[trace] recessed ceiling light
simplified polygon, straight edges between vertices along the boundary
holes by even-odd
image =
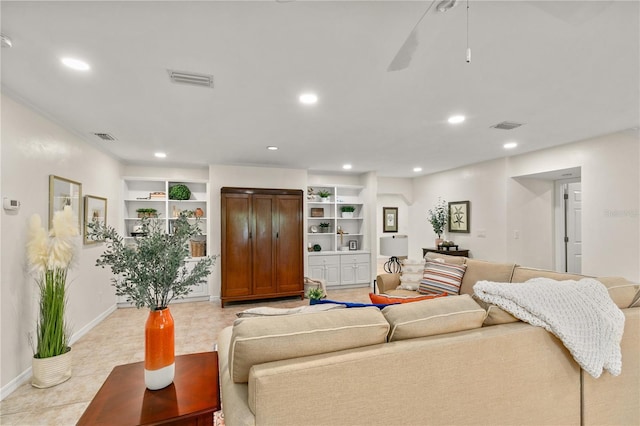
[[[510,143],[506,143],[502,146],[506,149],[512,149],[518,146],[519,145],[515,142],[508,142]]]
[[[85,62],[81,60],[73,58],[66,57],[61,59],[61,62],[66,66],[75,70],[82,71],[86,71],[90,69],[90,66]]]
[[[154,155],[155,157],[160,158],[166,158],[166,153],[162,152],[156,152]]]
[[[304,93],[299,96],[299,101],[304,104],[309,105],[317,103],[318,99],[317,95],[313,93]]]
[[[274,151],[278,150],[278,147],[276,146],[267,146],[268,151],[269,150]]]
[[[421,172],[423,169],[420,167],[414,167],[413,170],[415,172]]]
[[[448,122],[451,124],[457,124],[462,122],[465,121],[465,116],[461,115],[456,115],[448,118]]]
[[[352,165],[350,164],[344,164],[343,167],[343,169],[348,170],[352,169]]]

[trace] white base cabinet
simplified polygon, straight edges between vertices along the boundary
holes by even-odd
[[[309,274],[312,279],[321,279],[325,280],[326,285],[330,287],[345,286],[369,285],[371,280],[370,275],[370,254],[361,252],[356,254],[341,254],[337,253],[333,254],[309,255],[308,263],[309,269]]]

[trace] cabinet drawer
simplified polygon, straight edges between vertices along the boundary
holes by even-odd
[[[339,256],[321,255],[323,256],[309,256],[308,261],[309,266],[333,265],[337,265],[341,262]]]
[[[341,256],[342,260],[341,259],[342,264],[362,263],[366,263],[370,262],[370,255],[368,254],[350,254],[348,255],[343,255]]]

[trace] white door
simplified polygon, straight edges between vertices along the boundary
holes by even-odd
[[[571,273],[581,274],[582,242],[582,220],[581,216],[582,212],[581,199],[581,182],[566,183],[565,201],[566,199],[566,232],[565,236],[566,248],[566,271]]]

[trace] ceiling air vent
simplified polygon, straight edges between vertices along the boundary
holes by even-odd
[[[511,130],[515,128],[519,127],[523,125],[522,123],[511,122],[507,121],[502,122],[490,127],[493,128],[505,130]]]
[[[213,75],[202,74],[187,72],[168,70],[170,78],[172,82],[177,83],[187,84],[204,87],[213,87]]]
[[[114,141],[117,139],[111,135],[107,133],[95,133],[93,134],[103,140],[108,141]]]

